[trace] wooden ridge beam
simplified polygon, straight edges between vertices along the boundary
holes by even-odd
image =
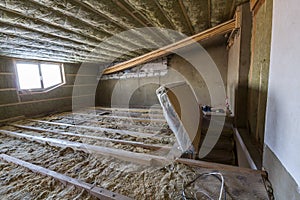
[[[30,121],[47,124],[49,124],[61,126],[73,127],[86,129],[99,131],[103,132],[105,131],[111,133],[115,133],[123,135],[130,135],[134,137],[140,137],[145,138],[149,137],[156,138],[161,138],[154,135],[155,134],[150,134],[137,132],[124,130],[120,130],[107,128],[95,127],[79,125],[69,124],[64,123],[52,122],[40,120],[36,120],[32,119],[33,120],[28,120]]]
[[[235,24],[235,19],[233,19],[214,27],[197,34],[179,41],[170,45],[168,45],[164,47],[145,54],[141,56],[132,59],[118,64],[114,66],[107,68],[104,70],[103,74],[109,74],[117,72],[134,67],[134,66],[148,62],[169,54],[174,51],[187,46],[196,42],[197,42],[219,35],[224,34],[231,31],[235,29],[236,25]]]
[[[124,150],[106,147],[91,145],[77,142],[73,142],[65,140],[51,138],[47,138],[38,136],[34,136],[21,133],[11,132],[13,131],[0,130],[0,133],[12,137],[18,138],[25,139],[29,141],[33,141],[38,143],[45,144],[52,146],[63,148],[69,147],[75,150],[83,151],[87,153],[93,153],[97,155],[110,156],[121,160],[135,163],[150,166],[154,164],[163,165],[167,164],[168,160],[164,157],[153,155],[142,153],[137,153]]]
[[[27,126],[16,124],[9,124],[9,125],[14,127],[23,129],[28,130],[36,131],[40,132],[51,133],[61,135],[65,135],[78,137],[85,138],[93,139],[110,142],[122,144],[135,146],[153,150],[171,150],[171,147],[169,146],[164,146],[152,144],[147,144],[140,142],[123,140],[107,138],[103,137],[87,135],[71,133],[70,132],[54,131],[56,130],[45,129],[37,127]]]
[[[7,162],[24,167],[35,173],[41,174],[47,176],[48,176],[63,183],[65,183],[73,185],[77,188],[83,189],[87,191],[88,193],[97,198],[107,200],[130,200],[131,198],[125,196],[117,193],[112,192],[103,188],[98,187],[93,185],[71,177],[65,175],[34,164],[27,162],[11,156],[4,154],[0,154],[0,159],[1,159]]]

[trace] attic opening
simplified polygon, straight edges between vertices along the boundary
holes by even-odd
[[[59,63],[40,62],[26,61],[16,61],[16,67],[17,81],[18,89],[21,94],[29,91],[32,92],[45,92],[51,90],[60,86],[65,83],[65,77],[63,64]]]

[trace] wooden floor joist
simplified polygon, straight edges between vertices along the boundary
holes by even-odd
[[[157,138],[161,138],[154,135],[155,134],[143,133],[137,132],[124,130],[116,129],[106,128],[98,127],[86,126],[80,125],[68,124],[64,123],[52,122],[40,120],[36,120],[32,119],[33,120],[28,120],[30,121],[47,124],[49,124],[61,126],[73,127],[86,129],[98,131],[105,132],[103,131],[110,133],[116,133],[124,135],[130,135],[130,136],[146,138],[148,137]]]
[[[11,137],[19,138],[40,143],[43,144],[47,144],[52,146],[65,148],[68,147],[73,149],[82,151],[98,155],[106,156],[110,156],[121,160],[149,166],[154,165],[158,165],[162,166],[170,162],[164,157],[153,155],[142,153],[137,153],[124,150],[106,147],[91,145],[77,142],[73,142],[64,140],[34,136],[26,134],[13,132],[12,131],[0,130],[0,133],[4,134]]]
[[[97,115],[93,114],[81,113],[74,112],[73,114],[81,115],[92,116],[99,118],[112,118],[116,119],[129,120],[141,122],[150,122],[148,123],[152,122],[161,123],[166,123],[166,120],[163,118],[157,119],[145,118],[141,118],[125,116],[106,115]]]
[[[16,158],[5,154],[0,154],[0,159],[4,160],[4,161],[18,165],[28,169],[36,173],[51,177],[61,182],[73,185],[78,188],[86,190],[88,193],[97,198],[105,200],[114,200],[118,199],[123,200],[130,200],[131,198],[125,196],[117,193],[112,192],[103,188],[98,187],[93,185],[65,175],[56,172],[40,166],[33,164],[30,163]]]
[[[207,162],[198,160],[186,159],[182,158],[178,158],[176,161],[176,162],[187,165],[193,167],[197,167],[211,169],[215,170],[228,171],[240,173],[255,174],[259,174],[263,176],[266,176],[266,172],[261,170],[255,170],[248,168],[244,168],[236,166],[220,164],[216,163]]]
[[[139,129],[140,128],[144,130],[148,130],[148,129],[152,131],[158,131],[162,129],[162,126],[156,127],[152,125],[146,126],[148,125],[142,125],[128,124],[123,123],[102,121],[98,120],[94,120],[89,118],[85,118],[69,117],[64,117],[64,119],[74,120],[72,121],[76,122],[85,121],[87,123],[94,123],[104,125],[110,125],[123,126],[129,128],[135,128]]]
[[[87,135],[71,133],[69,132],[65,132],[47,129],[45,129],[37,127],[27,126],[16,124],[9,124],[10,126],[14,126],[14,127],[23,129],[35,131],[49,133],[53,133],[59,135],[65,135],[79,137],[84,138],[95,139],[97,140],[110,142],[122,144],[135,146],[153,150],[169,150],[172,148],[169,146],[164,146],[152,144],[147,144],[140,142],[123,140],[107,138],[103,137]]]
[[[161,113],[163,112],[162,108],[149,108],[151,109],[145,108],[119,108],[113,107],[111,108],[107,107],[103,107],[99,106],[97,107],[90,107],[90,109],[95,110],[101,110],[112,111],[116,111],[133,112],[142,113],[157,112]]]
[[[149,112],[150,110],[149,111],[141,112],[137,112],[122,110],[105,110],[101,109],[97,109],[93,110],[88,110],[92,112],[94,111],[98,114],[100,112],[106,113],[104,112],[106,112],[110,114],[110,113],[115,114],[124,114],[120,116],[124,116],[125,113],[125,116],[130,116],[134,117],[136,115],[144,117],[150,117],[155,118],[155,117],[159,119],[160,118],[164,118],[163,114],[162,112],[158,112],[154,111],[153,112]]]
[[[141,56],[132,59],[115,65],[104,70],[103,74],[109,74],[121,71],[127,69],[128,69],[137,65],[145,63],[167,55],[179,49],[200,41],[219,35],[227,33],[235,29],[236,27],[236,23],[235,19],[233,19],[228,21],[209,29],[202,32],[186,38],[170,45],[164,47],[145,54]]]

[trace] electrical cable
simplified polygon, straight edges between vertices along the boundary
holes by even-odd
[[[188,197],[185,193],[186,188],[192,184],[198,179],[203,176],[207,176],[211,175],[219,180],[221,183],[220,191],[218,200],[222,200],[222,195],[224,190],[224,199],[226,200],[226,193],[225,182],[224,178],[222,174],[218,172],[212,172],[210,173],[204,173],[200,174],[194,179],[185,185],[181,193],[182,199],[185,200],[191,200],[189,199],[195,200],[197,199],[196,195],[197,193],[201,193],[203,194],[211,200],[213,200],[213,198],[211,197],[206,193],[202,191],[198,191],[194,196],[195,197]]]

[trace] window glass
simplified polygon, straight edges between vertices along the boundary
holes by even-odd
[[[39,70],[39,65],[37,64],[17,64],[17,70],[19,82],[19,85],[20,89],[38,89],[42,88],[41,83],[40,75]]]
[[[64,83],[63,65],[54,63],[34,62],[30,63],[27,61],[22,62],[17,63],[16,65],[17,75],[18,73],[19,89],[22,90],[30,90],[41,91],[49,89],[54,88],[59,85]]]
[[[62,81],[61,69],[60,65],[56,64],[41,64],[41,71],[43,79],[44,88],[48,88],[59,84],[63,82]]]

